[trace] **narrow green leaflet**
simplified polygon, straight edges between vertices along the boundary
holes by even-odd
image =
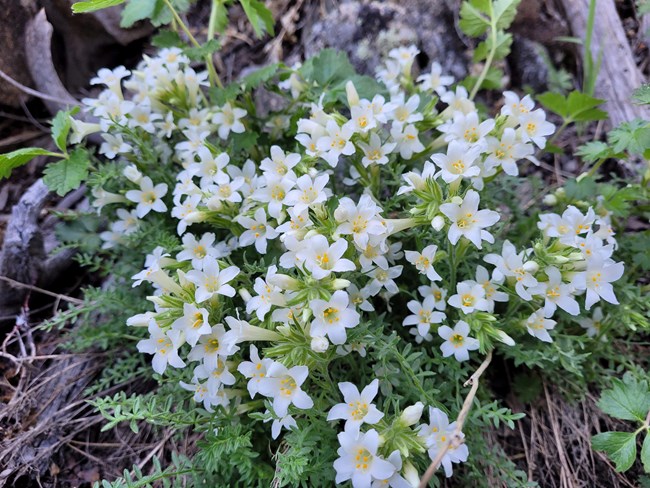
[[[620,472],[628,470],[635,461],[637,452],[636,443],[636,434],[623,432],[605,432],[592,437],[592,448],[597,451],[605,452],[610,459],[616,464],[616,470]]]
[[[641,460],[643,464],[644,470],[646,473],[650,473],[650,436],[647,431],[642,445],[641,456]]]
[[[643,422],[650,410],[650,392],[648,389],[648,383],[644,381],[638,381],[630,377],[626,377],[624,382],[619,380],[615,380],[611,389],[604,391],[598,403],[598,407],[605,413],[613,417],[624,420],[635,420]]]
[[[612,150],[609,145],[601,141],[591,141],[578,148],[575,154],[581,157],[586,161],[592,163],[604,158],[609,158],[614,157],[615,154]]]
[[[52,121],[52,137],[56,145],[61,151],[66,152],[67,142],[67,138],[72,125],[71,116],[79,111],[78,106],[73,109],[68,111],[59,111]]]
[[[103,9],[122,4],[126,0],[87,0],[72,4],[72,9],[73,13],[85,13],[92,12]]]
[[[489,11],[489,0],[467,0],[462,3],[460,13],[459,28],[467,35],[473,37],[478,37],[484,34],[490,26],[490,19],[488,15]]]
[[[256,88],[270,79],[275,75],[282,64],[278,63],[274,63],[259,69],[246,76],[242,78],[241,82],[243,86],[244,90],[248,90]]]
[[[521,1],[522,0],[496,0],[493,4],[494,18],[497,29],[507,29],[512,23],[516,15],[517,9]]]
[[[343,52],[332,49],[324,49],[316,56],[312,58],[301,67],[300,71],[303,77],[309,82],[315,81],[321,86],[332,85],[347,81],[355,75],[355,71],[346,54]]]
[[[192,60],[201,60],[219,50],[222,44],[216,39],[212,39],[207,42],[199,47],[192,47],[184,49],[184,54],[188,56]]]
[[[650,104],[650,84],[645,84],[635,90],[632,97],[633,102],[640,105]]]
[[[635,119],[629,122],[625,122],[610,132],[608,138],[615,152],[628,151],[635,154],[643,154],[650,146],[650,128],[648,122],[639,119]]]
[[[511,34],[500,31],[497,32],[496,49],[494,59],[503,59],[509,54],[513,39]],[[492,48],[493,41],[491,36],[488,36],[488,38],[480,43],[475,50],[473,56],[473,61],[478,62],[485,59]]]
[[[153,16],[156,6],[156,0],[131,0],[122,12],[122,18],[120,24],[121,27],[128,28],[132,26],[139,21],[150,18]]]
[[[62,196],[66,194],[70,191],[79,187],[82,182],[87,178],[90,161],[87,152],[83,149],[77,149],[72,152],[68,158],[53,164],[48,165],[44,172],[43,180],[51,191],[55,191],[58,195]]]
[[[12,170],[27,163],[37,156],[45,155],[52,156],[62,156],[61,154],[55,153],[41,148],[31,147],[23,148],[4,154],[0,154],[0,179],[7,178],[10,176]]]
[[[209,20],[214,26],[214,31],[219,34],[223,34],[227,28],[229,20],[228,15],[228,10],[225,4],[226,0],[211,0],[219,6],[213,11],[215,16]]]
[[[261,1],[257,0],[239,0],[254,30],[257,37],[261,38],[265,32],[267,32],[272,35],[274,34],[274,25],[275,23],[271,13]]]

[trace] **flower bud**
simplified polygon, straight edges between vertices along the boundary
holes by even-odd
[[[408,407],[404,410],[400,416],[400,420],[405,424],[403,425],[410,426],[416,424],[421,418],[424,406],[423,403],[418,401],[417,403],[413,405]]]
[[[584,260],[584,257],[582,253],[580,252],[574,252],[570,254],[569,253],[568,259],[571,261],[580,261]]]
[[[565,264],[569,262],[569,258],[562,256],[552,256],[550,259],[551,262],[557,264]]]
[[[164,270],[158,270],[149,274],[148,278],[150,282],[156,284],[160,288],[166,293],[174,293],[177,295],[183,294],[183,290]]]
[[[333,290],[341,290],[346,288],[350,286],[351,284],[352,283],[348,280],[339,278],[334,280],[333,279],[332,286]]]
[[[451,203],[455,204],[456,205],[462,205],[463,201],[463,199],[459,196],[455,196],[451,199]]]
[[[144,312],[146,313],[137,314],[127,319],[126,326],[142,327],[148,327],[150,322],[153,317],[153,312]]]
[[[513,346],[515,345],[515,341],[507,334],[504,331],[500,330],[496,330],[494,334],[494,337],[501,342],[509,346]]]
[[[445,224],[445,218],[439,215],[432,219],[431,224],[434,230],[439,231],[443,228]]]
[[[185,216],[184,220],[188,223],[196,223],[203,222],[207,220],[208,216],[205,212],[199,211],[194,211]]]
[[[129,180],[135,184],[139,184],[143,176],[141,172],[137,168],[135,165],[132,164],[128,166],[123,170],[123,175]]]
[[[346,92],[348,104],[350,108],[359,104],[359,96],[357,91],[352,81],[348,81],[346,84]]]
[[[219,212],[223,209],[223,201],[217,196],[213,196],[207,201],[206,206],[207,206],[209,210]]]
[[[247,303],[248,301],[252,299],[252,296],[249,291],[244,288],[242,288],[238,290],[238,293],[243,300]]]
[[[285,274],[274,274],[267,277],[267,282],[284,290],[296,290],[300,289],[301,283],[300,281]]]
[[[329,346],[329,342],[327,338],[323,336],[317,336],[312,338],[311,343],[311,348],[314,352],[318,353],[322,353],[326,352]]]
[[[533,274],[534,274],[539,271],[539,265],[534,261],[529,261],[525,263],[524,262],[523,269],[527,272]]]
[[[558,200],[556,196],[552,194],[547,194],[543,199],[543,203],[550,206],[556,205]]]
[[[406,481],[414,488],[418,487],[420,482],[420,477],[416,468],[409,462],[405,462],[402,473]]]

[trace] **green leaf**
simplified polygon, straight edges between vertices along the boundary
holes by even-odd
[[[498,60],[504,58],[509,54],[513,38],[511,34],[500,31],[497,34],[497,41],[494,59]],[[488,54],[492,48],[493,41],[490,35],[486,40],[481,42],[474,51],[473,59],[476,63],[487,58]]]
[[[484,34],[490,26],[490,19],[488,15],[489,9],[489,4],[490,0],[469,0],[462,3],[460,13],[459,28],[467,35],[471,37],[478,37]]]
[[[12,170],[27,163],[36,157],[41,155],[56,156],[61,156],[60,154],[54,153],[41,148],[31,147],[23,148],[4,154],[0,154],[0,179],[7,178],[10,176]]]
[[[634,103],[642,105],[650,104],[650,84],[645,84],[635,90],[633,94],[632,99]]]
[[[346,53],[329,48],[323,50],[316,56],[307,61],[299,70],[300,74],[306,81],[310,82],[314,81],[323,87],[329,84],[334,85],[341,82],[345,82],[356,74],[354,68],[348,58]]]
[[[49,164],[45,170],[43,180],[51,191],[55,191],[58,195],[62,196],[66,194],[70,191],[79,187],[82,182],[87,178],[90,161],[86,150],[82,149],[77,149],[72,152],[68,158],[52,164]]]
[[[607,112],[595,108],[604,102],[604,100],[595,98],[578,91],[572,91],[566,98],[557,93],[549,92],[542,94],[537,97],[544,107],[561,116],[567,123],[583,121],[587,121],[602,120],[607,118]]]
[[[546,92],[537,96],[537,100],[547,109],[565,118],[567,114],[567,99],[559,93],[550,92]]]
[[[177,32],[169,30],[162,30],[152,38],[151,42],[155,47],[162,48],[178,47],[183,45],[183,42]]]
[[[609,141],[613,146],[613,151],[618,152],[627,151],[636,154],[643,154],[650,146],[650,128],[647,122],[640,119],[635,119],[629,122],[625,122],[611,131],[608,136]]]
[[[219,6],[214,10],[215,14],[214,22],[215,32],[219,34],[223,34],[227,27],[229,22],[228,15],[228,10],[224,4],[226,0],[212,0],[219,3]]]
[[[190,47],[183,50],[184,54],[188,56],[192,60],[201,60],[219,50],[222,44],[216,39],[212,39],[199,47]]]
[[[232,100],[237,97],[241,89],[241,85],[236,82],[230,84],[223,88],[213,87],[209,89],[210,98],[212,103],[219,106],[223,105],[227,102]]]
[[[240,151],[249,151],[257,142],[258,134],[252,131],[248,131],[240,134],[234,134],[234,133],[230,136],[232,141],[233,152],[236,153]]]
[[[71,116],[79,111],[78,106],[73,109],[68,111],[59,111],[52,121],[52,137],[56,145],[61,151],[66,152],[67,142],[67,138],[72,125]]]
[[[580,146],[576,150],[575,154],[583,158],[585,161],[593,163],[601,159],[613,157],[615,154],[606,142],[598,141],[592,141]]]
[[[497,29],[507,29],[512,23],[516,15],[517,8],[522,0],[496,0],[493,5],[494,19],[495,20]]]
[[[124,3],[125,0],[87,0],[72,4],[72,9],[73,13],[85,13],[92,12],[103,9],[118,5]]]
[[[251,23],[257,37],[261,38],[265,32],[274,35],[274,28],[275,22],[271,13],[261,1],[257,0],[239,0],[242,6],[246,15]]]
[[[624,432],[605,432],[592,437],[592,448],[595,450],[605,452],[608,456],[616,465],[616,471],[620,472],[627,471],[635,461],[637,452],[636,443],[636,434]]]
[[[122,18],[120,24],[121,27],[126,28],[132,27],[137,22],[146,19],[151,18],[154,14],[156,6],[156,0],[130,0],[128,4],[122,12]]]
[[[650,436],[646,431],[646,434],[642,445],[641,456],[641,460],[643,464],[644,470],[646,473],[650,473]]]
[[[643,422],[650,410],[650,393],[647,381],[638,381],[630,376],[626,376],[624,381],[614,379],[612,388],[604,391],[598,403],[598,407],[605,413],[613,417],[624,420],[637,420]]]
[[[242,78],[241,80],[244,90],[248,90],[256,88],[263,83],[267,81],[273,77],[277,72],[281,65],[280,63],[274,63],[259,69]]]
[[[592,177],[584,177],[579,180],[575,179],[568,180],[565,184],[564,188],[567,198],[572,201],[588,199],[597,193],[598,189],[597,184]]]

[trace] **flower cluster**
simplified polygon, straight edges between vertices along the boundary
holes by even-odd
[[[351,382],[338,383],[344,402],[314,397],[319,368],[355,351],[365,358],[375,320],[383,310],[396,306],[415,281],[419,298],[406,302],[401,321],[420,348],[435,341],[434,353],[467,362],[471,351],[485,352],[499,342],[511,347],[524,332],[549,342],[559,309],[575,317],[580,313],[579,297],[585,295],[585,310],[600,300],[617,304],[611,283],[621,277],[624,266],[611,260],[616,245],[609,215],[601,209],[568,207],[562,214],[540,214],[540,235],[532,248],[519,250],[506,239],[499,253],[476,254],[495,242],[496,225],[504,216],[482,204],[480,193],[500,174],[516,176],[524,159],[533,162],[554,128],[530,97],[505,91],[503,108],[493,118],[485,117],[461,85],[451,89],[453,77],[443,75],[437,63],[414,81],[411,74],[417,50],[414,46],[394,49],[376,75],[387,89],[361,94],[353,82],[346,83],[343,104],[310,95],[313,89],[299,68],[289,71],[280,86],[291,100],[281,124],[294,117],[295,133],[287,140],[270,136],[270,143],[247,151],[232,149],[250,127],[249,112],[234,101],[212,106],[202,90],[208,74],[195,72],[181,51],[172,47],[144,60],[132,73],[125,69],[101,70],[92,83],[106,86],[97,98],[83,101],[98,123],[73,122],[73,137],[79,140],[96,131],[104,138],[99,153],[120,163],[126,187],[114,192],[94,188],[94,206],[116,208],[110,230],[101,234],[105,248],[119,247],[146,220],[157,214],[172,217],[179,242],[175,248],[158,247],[146,257],[144,269],[133,277],[135,286],[151,285],[153,310],[131,317],[127,325],[146,327],[150,337],[137,343],[138,351],[152,355],[153,370],[161,375],[178,368],[181,383],[208,411],[243,408],[255,399],[275,438],[285,429],[298,429],[302,415],[311,409],[329,421],[346,420],[334,466],[337,484],[350,479],[355,488],[374,486],[411,487],[418,479],[412,457],[427,453],[432,460],[449,445],[456,426],[441,409],[429,406],[430,423],[416,426],[424,405],[420,402],[388,415],[388,402],[373,404],[381,386],[376,378],[360,392]],[[453,464],[468,460],[467,445],[448,449],[441,462],[448,477]],[[153,181],[142,161],[161,161],[169,178]],[[497,318],[507,310],[519,318],[519,327],[504,331]],[[382,192],[382,181],[392,174],[399,180],[391,196]],[[457,274],[470,270],[467,279],[457,280]],[[399,324],[385,325],[401,334]],[[531,308],[524,315],[519,303]]]

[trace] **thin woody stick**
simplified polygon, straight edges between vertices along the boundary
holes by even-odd
[[[463,386],[472,385],[456,421],[456,427],[448,442],[438,453],[422,477],[418,488],[426,488],[431,478],[440,465],[443,458],[450,448],[456,448],[460,446],[463,441],[460,435],[464,424],[471,407],[479,385],[479,379],[490,363],[492,359],[492,351],[490,351],[484,361]]]

